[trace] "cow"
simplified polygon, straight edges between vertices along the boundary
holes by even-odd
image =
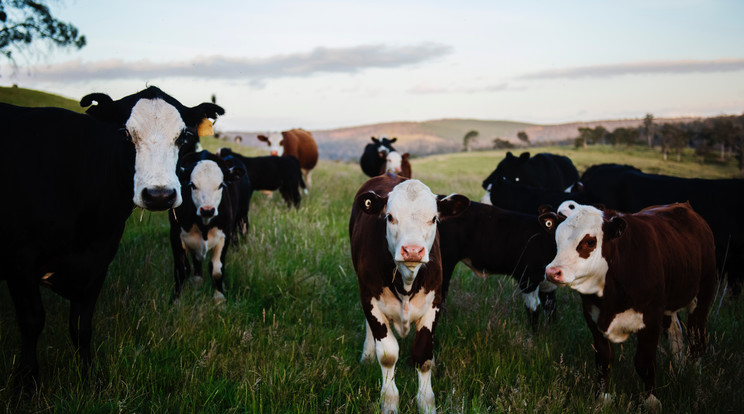
[[[412,172],[411,165],[409,160],[410,154],[408,153],[401,154],[395,150],[391,152],[387,153],[384,169],[380,174],[389,173],[396,174],[406,178],[412,178]]]
[[[634,360],[636,371],[644,382],[646,403],[649,408],[661,408],[655,393],[655,359],[657,346],[662,328],[668,331],[673,353],[680,356],[682,341],[677,314],[680,310],[688,309],[687,325],[692,358],[700,358],[706,347],[706,319],[713,299],[716,282],[716,263],[713,234],[705,220],[693,210],[688,202],[649,207],[631,215],[582,205],[576,206],[567,219],[552,212],[541,214],[540,221],[548,231],[555,234],[557,253],[554,259],[546,268],[547,279],[559,285],[567,285],[581,294],[583,314],[594,340],[595,360],[600,388],[608,399],[608,376],[613,357],[612,343],[622,343],[634,332],[637,336],[637,348]]]
[[[258,135],[259,140],[267,143],[270,149],[270,155],[279,156],[285,155],[297,158],[306,184],[305,192],[307,195],[307,190],[311,185],[311,173],[318,161],[318,150],[317,145],[311,133],[302,129],[294,129],[287,131],[282,131],[281,134],[272,134],[268,137],[264,135]]]
[[[227,159],[232,158],[237,160],[245,166],[253,190],[263,190],[274,191],[278,189],[287,205],[299,208],[301,200],[301,196],[299,188],[306,189],[298,160],[294,157],[284,156],[246,157],[234,152],[228,148],[222,148],[219,152],[220,156]]]
[[[80,105],[88,107],[86,115],[59,108],[27,108],[0,103],[0,122],[4,127],[4,139],[0,165],[2,186],[13,197],[0,204],[0,214],[15,218],[4,223],[5,236],[13,242],[0,251],[0,256],[9,268],[0,274],[0,279],[7,281],[22,339],[20,359],[14,373],[20,389],[32,391],[38,379],[37,343],[44,324],[45,314],[38,285],[45,285],[70,301],[69,332],[81,363],[82,376],[86,378],[91,361],[92,316],[107,270],[117,251],[127,219],[134,207],[157,211],[178,207],[183,202],[175,167],[179,154],[193,150],[198,141],[197,127],[204,118],[215,118],[225,110],[211,102],[188,108],[154,86],[116,101],[101,92],[81,98]]]
[[[230,166],[221,158],[206,151],[188,154],[179,161],[178,170],[183,202],[179,207],[169,210],[170,239],[174,262],[174,275],[175,283],[173,295],[174,302],[180,296],[184,282],[191,271],[187,255],[191,253],[194,270],[193,283],[199,285],[202,281],[202,263],[208,252],[212,250],[211,260],[208,266],[214,289],[213,299],[217,305],[225,303],[224,280],[224,270],[226,254],[237,222],[241,218],[237,215],[241,209],[241,192],[239,181],[248,175],[242,163],[234,163]]]
[[[372,142],[367,144],[360,159],[360,165],[362,170],[367,176],[372,177],[380,175],[385,168],[387,154],[397,150],[391,145],[396,142],[397,138],[388,139],[386,136],[381,136],[380,139],[374,137],[370,137]]]
[[[722,278],[726,274],[734,296],[741,292],[741,284],[744,279],[744,218],[737,214],[737,210],[744,202],[744,179],[694,179],[644,173],[633,167],[614,164],[600,164],[589,168],[582,177],[585,201],[602,204],[610,209],[626,212],[635,212],[652,205],[689,201],[695,211],[705,219],[712,230],[715,238],[719,274]]]
[[[544,232],[537,219],[537,215],[515,212],[472,201],[469,207],[460,215],[441,222],[439,226],[440,244],[442,255],[443,283],[443,298],[446,298],[451,277],[457,263],[462,262],[472,270],[475,275],[483,278],[495,274],[503,274],[511,276],[517,283],[522,294],[530,324],[533,330],[537,330],[539,319],[539,307],[541,303],[548,318],[552,317],[556,306],[555,295],[556,286],[545,280],[545,267],[555,256],[556,250],[554,238]]]
[[[567,157],[549,153],[540,153],[530,158],[530,152],[524,152],[518,157],[514,156],[511,152],[507,152],[506,157],[499,163],[494,171],[483,181],[482,186],[487,192],[493,193],[493,187],[502,181],[514,182],[520,185],[552,190],[566,190],[579,181],[579,174],[571,160]]]
[[[455,194],[439,199],[421,182],[387,174],[370,179],[362,185],[355,197],[350,217],[349,228],[352,262],[357,275],[361,302],[366,320],[366,333],[361,361],[371,360],[376,356],[382,371],[382,409],[384,413],[397,412],[399,395],[394,378],[395,365],[398,359],[399,346],[391,327],[402,337],[406,337],[414,323],[416,332],[411,351],[412,361],[418,372],[419,386],[416,399],[420,411],[431,413],[436,411],[431,383],[433,362],[433,337],[442,302],[442,272],[437,223],[461,213],[470,203],[465,196]]]
[[[488,204],[510,210],[534,214],[542,205],[548,205],[554,207],[568,200],[573,200],[587,204],[591,204],[596,201],[590,198],[590,195],[584,191],[566,192],[560,189],[550,189],[521,185],[512,181],[503,180],[495,182],[491,185],[490,190],[486,195],[488,198]]]

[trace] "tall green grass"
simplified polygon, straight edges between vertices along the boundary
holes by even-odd
[[[278,194],[271,198],[256,192],[251,205],[249,234],[229,249],[226,269],[228,302],[224,309],[211,303],[211,284],[186,288],[179,305],[168,303],[174,282],[166,213],[133,212],[116,258],[112,263],[96,311],[93,343],[95,364],[89,382],[82,384],[67,331],[67,302],[44,288],[47,322],[40,341],[41,389],[33,398],[19,401],[11,391],[11,369],[18,356],[20,341],[7,288],[0,288],[0,411],[103,413],[181,412],[350,413],[378,412],[381,377],[378,364],[359,364],[364,333],[364,321],[349,252],[348,221],[352,198],[366,178],[356,164],[321,161],[313,174],[313,187],[299,209],[287,209]],[[635,344],[632,339],[619,347],[612,379],[616,401],[605,407],[595,400],[592,339],[582,318],[578,296],[567,289],[558,290],[558,316],[552,325],[542,325],[536,334],[529,329],[518,288],[508,277],[475,278],[464,266],[458,265],[435,337],[434,391],[440,413],[530,412],[551,413],[580,412],[624,413],[641,411],[642,386],[632,366]],[[742,300],[718,296],[710,318],[710,345],[699,368],[674,366],[662,346],[658,355],[658,393],[666,412],[739,412],[741,380],[744,376]],[[480,184],[504,155],[504,151],[435,156],[413,160],[413,173],[438,193],[460,192],[476,200],[482,195]],[[581,171],[590,163],[613,162],[659,166],[658,172],[685,171],[688,176],[735,176],[735,167],[654,161],[658,154],[639,151],[625,154],[597,149],[579,151],[551,148],[572,157]],[[396,372],[402,412],[415,412],[416,374],[409,360],[412,336],[400,340],[401,350]],[[208,149],[223,144],[207,141]]]

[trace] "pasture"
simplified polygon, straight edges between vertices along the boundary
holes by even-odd
[[[169,304],[174,281],[166,213],[133,212],[115,260],[111,265],[94,315],[94,365],[89,382],[81,383],[67,329],[67,302],[43,288],[47,322],[39,343],[41,390],[32,398],[19,401],[12,393],[11,371],[20,346],[12,304],[5,285],[0,285],[0,410],[11,412],[168,412],[357,413],[378,412],[381,377],[378,364],[359,364],[365,326],[349,252],[348,221],[353,196],[366,178],[356,163],[321,161],[314,171],[311,192],[297,209],[287,209],[277,193],[270,199],[259,193],[253,195],[248,236],[229,248],[226,270],[227,307],[213,306],[210,282],[198,288],[186,287],[179,305]],[[633,368],[634,339],[618,346],[611,386],[616,396],[612,404],[604,406],[594,398],[594,366],[590,335],[581,315],[579,295],[565,287],[558,290],[557,319],[534,334],[528,326],[521,296],[510,278],[498,276],[480,280],[461,264],[456,269],[445,308],[435,333],[435,367],[432,380],[438,411],[444,413],[525,412],[557,413],[570,412],[628,413],[642,411],[642,385]],[[709,346],[699,366],[676,367],[663,346],[657,356],[657,393],[666,412],[740,412],[744,369],[743,299],[722,298],[719,290],[709,318]],[[478,201],[482,195],[481,182],[504,156],[504,150],[431,156],[412,160],[414,178],[422,179],[436,194],[458,192]],[[646,150],[534,148],[530,152],[552,151],[571,157],[580,172],[594,163],[615,162],[632,164],[647,172],[702,178],[728,178],[736,175],[735,163],[699,165],[690,156],[682,163],[661,160],[659,154]],[[416,374],[409,361],[412,335],[402,341],[396,376],[402,412],[415,412]],[[204,144],[211,151],[224,144],[211,141]]]

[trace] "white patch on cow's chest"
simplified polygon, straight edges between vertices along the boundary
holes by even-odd
[[[619,343],[624,342],[628,338],[630,334],[636,332],[645,327],[643,320],[643,314],[632,309],[629,309],[621,313],[615,315],[606,332],[603,333],[606,338],[615,343]]]
[[[434,320],[431,317],[427,318],[433,320],[420,320],[427,314],[426,311],[431,309],[435,295],[435,291],[424,292],[423,288],[413,295],[400,297],[394,293],[388,288],[384,288],[382,293],[379,298],[372,298],[373,315],[378,319],[381,324],[391,323],[400,337],[406,337],[410,331],[411,322],[428,327],[431,331]],[[379,311],[386,320],[380,320],[380,317],[376,314],[375,310]]]
[[[191,229],[188,232],[181,228],[181,239],[184,250],[188,251],[192,251],[195,255],[203,260],[206,256],[207,252],[219,244],[224,243],[225,235],[219,228],[214,228],[210,229],[207,235],[207,240],[204,240],[202,233],[196,225],[193,225]]]

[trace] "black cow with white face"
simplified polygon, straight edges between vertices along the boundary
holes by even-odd
[[[92,315],[109,265],[117,251],[127,218],[135,207],[151,210],[166,210],[180,205],[182,199],[176,169],[179,152],[193,148],[198,140],[196,128],[204,118],[215,118],[225,110],[207,102],[190,109],[155,87],[150,88],[117,101],[102,93],[91,94],[81,100],[82,107],[92,105],[85,115],[58,108],[27,108],[0,103],[0,122],[3,126],[3,150],[0,154],[0,178],[3,187],[13,198],[0,204],[0,214],[8,219],[3,226],[7,239],[13,241],[0,250],[0,257],[6,265],[0,275],[0,280],[6,280],[15,309],[22,340],[21,352],[15,371],[20,384],[30,391],[38,378],[37,343],[45,317],[39,286],[45,285],[70,301],[69,329],[73,344],[81,359],[83,375],[87,373],[91,360]]]
[[[390,139],[386,136],[381,136],[380,139],[374,137],[370,137],[372,142],[367,144],[360,159],[360,165],[363,171],[367,176],[372,177],[384,174],[387,161],[387,154],[397,151],[391,145],[397,141],[397,138]]]
[[[198,285],[202,282],[202,263],[210,249],[212,253],[209,269],[215,291],[213,298],[218,305],[225,302],[224,285],[224,270],[226,254],[240,212],[240,180],[246,176],[246,171],[241,163],[234,163],[230,166],[221,158],[206,151],[186,155],[179,163],[178,174],[181,183],[184,202],[178,207],[169,211],[170,231],[170,238],[174,261],[175,277],[174,299],[178,298],[183,288],[183,284],[190,272],[190,268],[187,253],[191,252],[194,268],[193,282]]]

